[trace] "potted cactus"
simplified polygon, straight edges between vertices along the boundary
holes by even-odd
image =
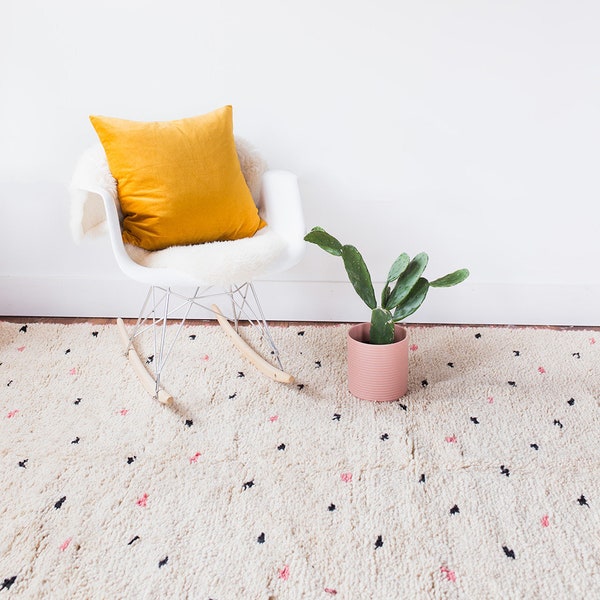
[[[407,392],[408,376],[408,341],[406,329],[398,324],[416,311],[424,301],[430,287],[451,287],[464,281],[469,275],[468,269],[460,269],[429,282],[423,275],[428,262],[428,254],[421,252],[411,259],[406,253],[401,253],[391,266],[378,303],[369,271],[360,252],[353,245],[344,245],[320,227],[315,227],[303,238],[308,242],[313,243],[332,255],[341,257],[351,283],[359,296],[371,310],[370,322],[352,326],[348,333],[348,380],[350,392],[361,399],[384,401],[396,400]]]

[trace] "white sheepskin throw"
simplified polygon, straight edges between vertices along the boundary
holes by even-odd
[[[244,139],[239,137],[235,137],[235,143],[238,157],[243,174],[252,196],[258,207],[260,198],[262,177],[268,167],[267,163],[262,157],[254,146]]]
[[[217,285],[225,287],[253,280],[261,275],[270,265],[274,263],[285,249],[285,243],[271,228],[265,227],[252,237],[231,241],[224,241],[185,246],[174,246],[158,251],[148,251],[132,245],[125,244],[126,251],[135,262],[144,266],[155,268],[172,268],[189,275],[207,285]]]
[[[73,239],[78,243],[82,240],[85,235],[99,235],[105,232],[105,212],[102,199],[97,192],[101,189],[109,192],[113,198],[121,219],[122,219],[118,198],[116,181],[110,171],[105,153],[102,145],[98,143],[85,151],[79,159],[72,178],[70,188],[71,201],[70,206],[70,226]]]
[[[285,250],[285,241],[267,226],[252,237],[238,240],[186,246],[176,246],[152,252],[125,243],[125,248],[130,257],[140,265],[153,268],[170,268],[185,273],[206,284],[226,286],[254,279],[278,259]],[[122,220],[116,182],[110,171],[104,150],[100,143],[85,151],[78,162],[70,185],[71,205],[70,227],[73,238],[78,243],[86,236],[98,236],[106,233],[106,220],[103,202],[99,194],[100,190],[110,192]],[[259,205],[262,177],[267,168],[267,164],[254,147],[244,139],[236,137],[235,142],[241,168],[255,203]]]

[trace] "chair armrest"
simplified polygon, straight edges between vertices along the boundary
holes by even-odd
[[[100,197],[104,206],[106,221],[106,226],[114,255],[121,270],[133,278],[136,278],[132,272],[132,259],[126,251],[122,237],[122,233],[120,217],[111,188],[100,186],[96,186],[87,192],[94,194]]]
[[[283,271],[298,263],[303,256],[306,244],[303,238],[306,232],[300,192],[296,175],[288,171],[280,170],[269,170],[263,174],[261,196],[259,204],[259,212],[270,228],[286,241],[287,248],[285,255],[272,267],[275,272]]]
[[[261,196],[259,207],[261,215],[271,228],[281,236],[291,241],[302,239],[306,233],[300,193],[296,175],[288,171],[278,170],[269,170],[263,174]]]
[[[117,184],[110,171],[102,144],[96,144],[85,151],[80,158],[76,166],[70,186],[71,198],[71,229],[75,241],[80,241],[85,235],[90,234],[108,233],[114,256],[120,269],[126,274],[134,279],[139,279],[140,266],[136,264],[127,253],[122,239],[121,224],[122,215],[120,211],[117,193]]]

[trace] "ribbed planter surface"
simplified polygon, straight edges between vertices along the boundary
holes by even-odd
[[[375,401],[392,401],[398,399],[407,393],[408,379],[408,339],[406,329],[398,325],[395,326],[395,340],[392,344],[380,345],[369,344],[369,337],[370,323],[363,323],[351,327],[348,332],[347,340],[348,366],[348,381],[349,391],[355,396],[361,399]]]

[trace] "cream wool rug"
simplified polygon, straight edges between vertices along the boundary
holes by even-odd
[[[0,323],[0,598],[157,598],[228,599],[600,598],[600,332],[501,328],[410,327],[410,393],[400,401],[378,405],[353,398],[345,389],[345,326],[275,327],[272,332],[283,354],[284,366],[298,378],[291,387],[268,381],[239,356],[218,326],[188,326],[164,375],[166,388],[177,397],[175,407],[164,407],[146,396],[121,351],[116,326]]]

